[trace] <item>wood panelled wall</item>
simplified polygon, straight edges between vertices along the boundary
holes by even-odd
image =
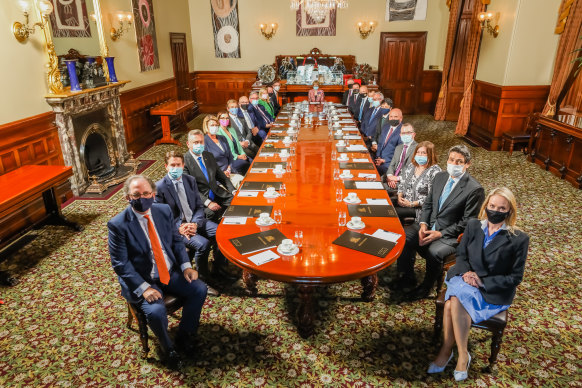
[[[434,113],[442,80],[442,71],[438,70],[425,70],[423,73],[419,102],[419,106],[417,108],[417,113],[434,115]]]
[[[500,150],[503,132],[524,132],[526,119],[530,113],[539,112],[543,108],[549,92],[549,85],[533,86],[502,86],[476,80],[474,84],[474,95],[469,128],[466,138],[470,141],[488,150],[495,151]]]
[[[151,116],[148,111],[153,107],[168,101],[176,99],[176,85],[174,77],[169,79],[140,87],[121,93],[120,97],[128,150],[137,153],[154,143],[154,141],[162,136],[161,124],[159,116]]]
[[[257,72],[251,71],[199,71],[192,73],[196,92],[197,99],[201,113],[215,113],[226,108],[226,102],[230,99],[238,99],[242,95],[248,95],[255,80],[256,82]]]

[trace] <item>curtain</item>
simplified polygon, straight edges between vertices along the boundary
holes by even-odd
[[[485,11],[486,5],[481,2],[476,2],[473,11],[471,21],[471,25],[467,42],[467,49],[465,66],[464,91],[458,120],[455,132],[456,135],[462,136],[466,134],[469,125],[473,96],[473,83],[475,76],[477,67],[482,31],[480,23],[478,19],[478,14]]]
[[[446,112],[446,103],[448,78],[452,64],[453,56],[457,35],[460,16],[460,9],[462,4],[462,0],[452,0],[450,3],[450,12],[444,61],[442,82],[435,110],[435,120],[444,120]]]
[[[546,116],[553,117],[556,113],[556,102],[569,76],[573,66],[572,61],[577,57],[578,53],[573,50],[582,47],[582,41],[580,38],[582,23],[582,0],[573,0],[571,6],[570,12],[564,25],[564,29],[559,42],[554,65],[554,72],[548,98],[542,114]],[[571,2],[566,0],[566,4]]]

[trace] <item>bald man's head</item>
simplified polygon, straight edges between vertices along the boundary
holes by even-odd
[[[392,120],[399,120],[400,122],[403,120],[403,116],[402,111],[398,108],[393,108],[389,113],[389,119]]]

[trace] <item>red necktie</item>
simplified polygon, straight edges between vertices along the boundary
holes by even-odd
[[[387,134],[384,144],[384,147],[388,141],[388,140],[390,137],[394,129],[395,128],[391,127],[388,134]]]
[[[161,283],[166,285],[169,283],[170,277],[169,273],[164,257],[160,241],[157,234],[149,215],[144,215],[148,222],[148,233],[158,272]]]

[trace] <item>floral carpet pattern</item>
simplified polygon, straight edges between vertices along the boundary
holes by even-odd
[[[198,350],[181,372],[171,371],[160,365],[152,349],[149,360],[142,359],[138,334],[126,328],[127,310],[108,257],[106,222],[127,205],[120,191],[105,201],[75,201],[64,209],[65,216],[86,226],[81,234],[62,227],[45,227],[26,235],[26,242],[0,264],[0,268],[18,276],[21,282],[15,287],[0,287],[0,385],[1,386],[65,386],[78,387],[131,386],[250,387],[255,386],[316,387],[455,386],[450,366],[443,375],[429,376],[424,371],[439,347],[431,342],[434,313],[434,299],[396,304],[386,284],[396,270],[392,267],[380,272],[380,285],[374,302],[366,303],[359,299],[361,289],[359,281],[319,288],[316,334],[304,340],[297,333],[293,313],[298,301],[295,290],[290,286],[272,281],[259,280],[259,297],[246,297],[240,281],[224,289],[220,297],[208,298],[202,314]],[[519,224],[531,237],[530,251],[523,282],[518,289],[498,359],[497,374],[482,373],[490,353],[490,334],[475,329],[471,331],[469,347],[474,359],[465,386],[521,386],[582,387],[582,286],[582,244],[580,240],[582,213],[582,192],[526,160],[522,153],[491,152],[472,147],[474,158],[470,171],[488,191],[495,186],[508,186],[516,193],[519,205]],[[441,166],[445,166],[445,154],[448,147],[464,141],[453,136],[454,122],[436,122],[429,116],[415,116],[408,118],[418,130],[417,140],[430,140],[435,143]],[[158,161],[144,172],[157,180],[164,174],[163,154],[173,146],[164,145],[151,148],[139,157]],[[170,318],[171,325],[175,326],[178,320]],[[422,271],[422,259],[417,268]]]

